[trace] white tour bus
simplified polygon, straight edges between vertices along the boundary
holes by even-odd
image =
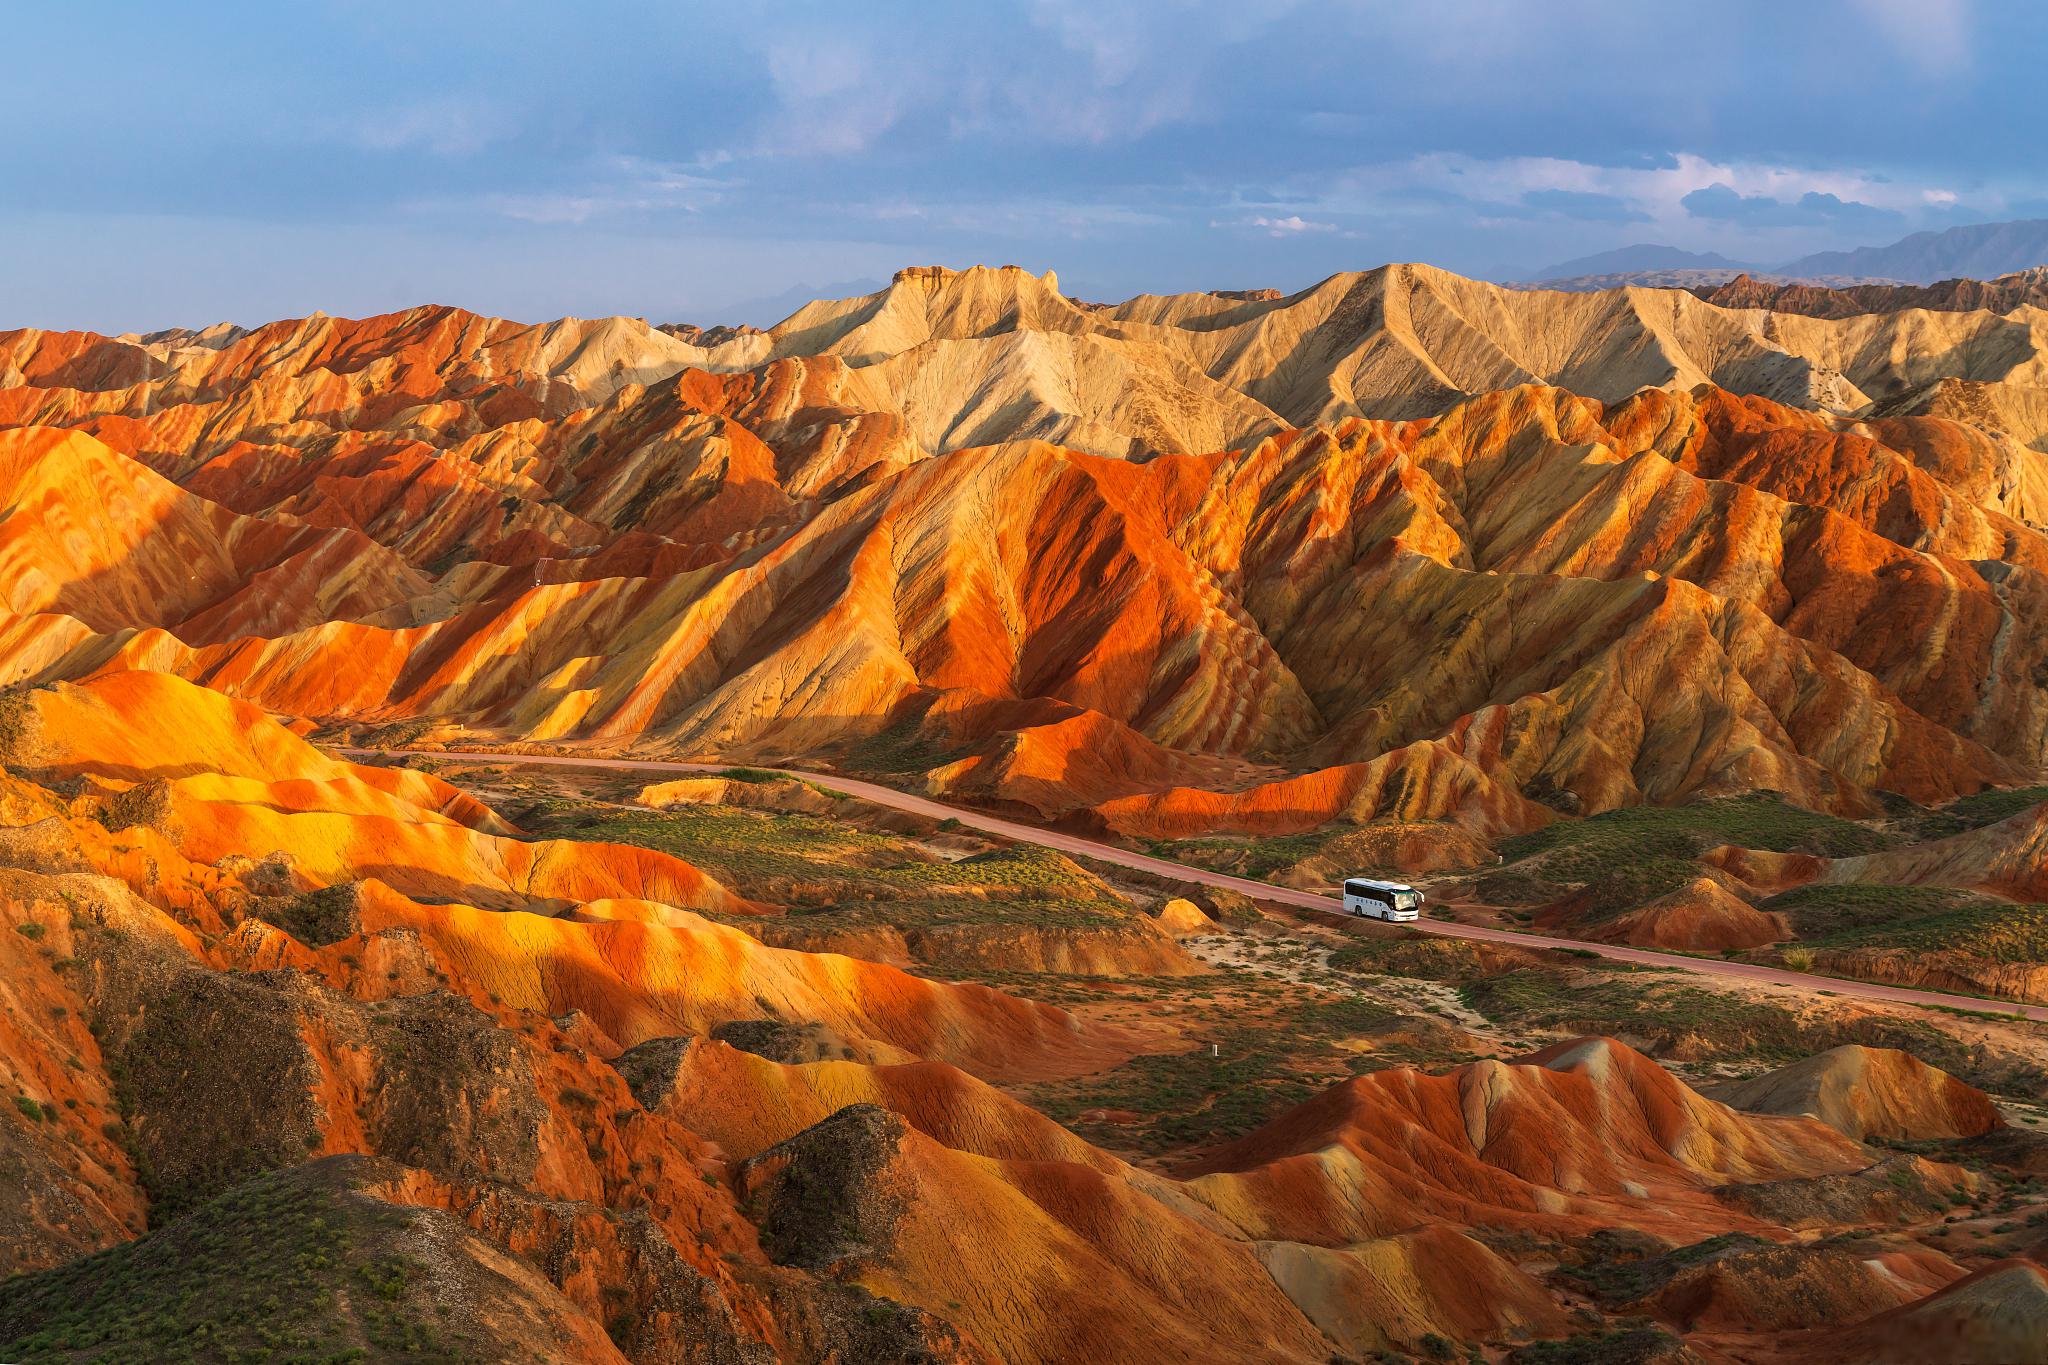
[[[1344,907],[1351,914],[1401,922],[1418,920],[1424,898],[1422,894],[1406,884],[1351,877],[1344,882]]]

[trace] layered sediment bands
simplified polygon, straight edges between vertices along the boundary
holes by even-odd
[[[1243,1243],[1084,1164],[994,1161],[944,1146],[876,1106],[857,1103],[752,1158],[739,1169],[742,1195],[763,1210],[766,1245],[781,1263],[824,1267],[880,1293],[916,1304],[937,1302],[997,1359],[1048,1362],[1081,1359],[1135,1362],[1156,1359],[1161,1348],[1193,1361],[1241,1358],[1247,1342],[1276,1359],[1320,1359],[1328,1347]]]
[[[1986,311],[2004,314],[2022,306],[2048,304],[2048,268],[2036,267],[1989,280],[1951,279],[1924,286],[1875,284],[1833,288],[1814,285],[1768,283],[1743,273],[1721,284],[1694,290],[1707,301],[1721,307],[1759,309],[1834,318],[1899,312],[1908,309],[1957,312]]]
[[[1746,1222],[1705,1192],[1733,1172],[1760,1180],[1862,1165],[1858,1148],[1816,1124],[1747,1119],[1694,1094],[1635,1052],[1595,1039],[1513,1069],[1482,1065],[1434,1079],[1401,1069],[1373,1078],[1385,1096],[1438,1085],[1453,1095],[1435,1142],[1394,1116],[1402,1101],[1359,1124],[1355,1139],[1379,1169],[1412,1168],[1435,1201],[1420,1215],[1393,1195],[1391,1178],[1361,1174],[1329,1150],[1318,1155],[1314,1178],[1279,1133],[1314,1130],[1361,1080],[1312,1102],[1217,1158],[1255,1163],[1242,1172],[1174,1182],[1129,1166],[953,1068],[926,1064],[875,1067],[844,1060],[783,1064],[713,1042],[662,1040],[620,1058],[618,1064],[655,1111],[683,1117],[745,1164],[745,1184],[787,1199],[816,1183],[825,1139],[869,1153],[831,1186],[859,1191],[851,1212],[814,1209],[810,1236],[788,1238],[789,1253],[822,1257],[916,1302],[949,1293],[978,1339],[1022,1351],[1021,1322],[1043,1314],[1063,1342],[1084,1341],[1076,1307],[1035,1300],[1038,1272],[983,1275],[986,1253],[964,1254],[963,1232],[939,1243],[961,1263],[933,1254],[939,1226],[905,1192],[929,1187],[914,1170],[943,1168],[948,1186],[981,1191],[982,1209],[958,1214],[963,1231],[994,1212],[1032,1234],[1031,1253],[1151,1305],[1164,1292],[1182,1320],[1250,1327],[1272,1283],[1330,1339],[1349,1350],[1412,1348],[1426,1336],[1560,1330],[1558,1308],[1538,1283],[1475,1241],[1430,1221],[1449,1214],[1566,1233],[1599,1225],[1611,1200],[1671,1199],[1660,1225],[1681,1238]],[[1161,1286],[1159,1258],[1197,1267],[1211,1301],[1198,1310]],[[1608,1156],[1590,1156],[1553,1123],[1565,1112],[1607,1144]],[[1165,1239],[1148,1251],[1100,1230],[1137,1220]],[[1087,1295],[1079,1302],[1111,1323],[1122,1313]],[[1374,1219],[1405,1223],[1398,1233],[1360,1229]],[[1085,1256],[1063,1233],[1082,1230],[1092,1245]],[[1028,1248],[1019,1243],[1001,1261],[1013,1268]],[[968,1274],[982,1287],[960,1295]]]
[[[78,685],[60,684],[27,695],[21,734],[11,758],[17,765],[62,777],[89,776],[123,784],[167,780],[201,797],[246,792],[283,813],[324,810],[347,814],[387,814],[428,821],[440,819],[489,835],[510,835],[516,831],[480,801],[428,773],[400,767],[372,767],[340,762],[276,723],[260,709],[170,675],[141,671],[101,673]]]
[[[1822,880],[1842,882],[1884,882],[1978,888],[2017,900],[2048,902],[2048,803],[2042,803],[1994,824],[1909,848],[1834,861],[1822,873]]]
[[[1022,270],[908,271],[873,296],[812,304],[769,331],[662,331],[625,319],[524,326],[443,309],[124,339],[20,331],[0,338],[0,557],[0,678],[50,680],[129,668],[172,672],[277,712],[329,723],[450,717],[497,737],[886,765],[944,791],[1136,837],[1293,833],[1336,820],[1453,820],[1483,838],[1571,814],[1766,786],[1810,807],[1868,816],[1882,790],[1929,802],[2028,777],[2048,753],[2048,500],[2037,310],[1875,311],[1835,319],[1712,304],[1678,290],[1564,294],[1503,290],[1418,266],[1390,266],[1285,296],[1193,294],[1090,306]]]
[[[638,846],[513,838],[496,816],[428,774],[339,763],[243,704],[162,674],[118,674],[31,694],[23,765],[40,776],[93,783],[68,808],[24,782],[8,808],[10,856],[135,879],[142,896],[217,935],[238,924],[219,949],[241,966],[310,969],[383,993],[418,989],[452,973],[476,1000],[560,1016],[579,1011],[619,1045],[754,1017],[764,1008],[905,1054],[941,1058],[999,1077],[1057,1075],[1116,1063],[1147,1044],[1130,1029],[1085,1027],[1066,1012],[981,987],[930,981],[878,963],[767,947],[743,932],[702,919],[693,910],[743,914],[762,912],[683,859]],[[247,919],[253,910],[294,925],[292,898],[349,892],[335,933],[317,937],[311,952]],[[1145,923],[1162,957],[1179,957],[1166,935]],[[149,802],[128,798],[154,782]]]
[[[1441,1354],[1444,1341],[1502,1349],[1580,1328],[1569,1304],[1655,1316],[1690,1333],[1759,1328],[1854,1357],[1851,1318],[1904,1306],[1927,1337],[2034,1309],[2028,1280],[1971,1281],[1938,1252],[1772,1244],[1793,1234],[1931,1221],[1993,1186],[1990,1177],[1863,1147],[1843,1134],[1985,1132],[1984,1096],[1897,1055],[1820,1061],[1751,1083],[1759,1115],[1725,1108],[1620,1042],[1582,1038],[1517,1061],[1357,1074],[1224,1147],[1201,1141],[1143,1165],[1090,1141],[1019,1098],[1210,1068],[1181,1019],[1138,1019],[1114,982],[1073,1010],[844,956],[769,947],[747,932],[807,919],[741,900],[683,859],[620,845],[532,839],[430,773],[339,762],[245,702],[161,672],[110,671],[5,697],[0,831],[0,1068],[15,1099],[0,1119],[0,1158],[22,1176],[0,1199],[0,1246],[19,1269],[56,1274],[0,1287],[0,1331],[124,1331],[137,1301],[205,1311],[193,1283],[232,1281],[266,1331],[294,1310],[265,1305],[271,1263],[290,1269],[325,1325],[365,1320],[379,1330],[558,1360],[851,1361],[1328,1361],[1334,1354]],[[809,788],[731,776],[668,795],[754,785],[775,813],[722,812],[753,827],[813,820]],[[1178,901],[1128,932],[1149,952],[1178,955],[1171,932],[1219,932]],[[1542,1264],[1554,1249],[1584,1258],[1588,1283],[1642,1289],[1620,1309]],[[1375,1047],[1421,1041],[1411,1015],[1360,1027]],[[1600,1259],[1622,1226],[1641,1229],[1625,1263]]]
[[[2032,960],[2002,961],[1968,950],[1915,950],[1896,948],[1829,948],[1815,954],[1818,969],[1865,980],[1982,996],[1988,999],[2048,1004],[2048,966]]]
[[[773,1011],[775,1017],[828,1026],[848,1038],[876,1043],[890,1056],[924,1056],[950,1061],[978,1074],[1005,1080],[1072,1074],[1111,1065],[1143,1049],[1149,1039],[1126,1029],[1083,1025],[1067,1012],[979,986],[931,981],[888,966],[838,955],[769,948],[745,934],[682,912],[610,902],[591,905],[589,922],[527,914],[502,914],[461,905],[423,905],[392,896],[379,899],[363,913],[364,933],[409,932],[478,989],[509,1004],[553,1015],[579,1011],[622,1046],[677,1033],[707,1033],[716,1026]]]
[[[1206,1159],[1189,1190],[1257,1237],[1337,1245],[1391,1234],[1450,1211],[1459,1222],[1565,1230],[1611,1223],[1619,1203],[1629,1204],[1632,1225],[1652,1230],[1747,1227],[1749,1219],[1713,1196],[1713,1186],[1846,1171],[1867,1164],[1862,1148],[1816,1122],[1745,1116],[1696,1094],[1648,1059],[1609,1039],[1587,1039],[1538,1053],[1515,1066],[1487,1060],[1436,1077],[1404,1069],[1379,1072],[1345,1083]]]
[[[766,333],[738,337],[706,353],[707,368],[749,368],[780,357],[830,353],[862,366],[925,347],[1011,333],[1110,339],[1129,354],[1187,363],[1298,427],[1353,416],[1430,416],[1471,394],[1533,382],[1556,384],[1599,399],[1618,400],[1645,386],[1689,388],[1701,382],[1805,405],[1852,407],[1940,377],[2026,382],[2040,370],[2039,308],[1930,313],[1906,310],[1830,319],[1714,305],[1684,291],[1631,288],[1586,293],[1510,290],[1414,263],[1334,276],[1294,295],[1253,297],[1212,294],[1145,296],[1106,309],[1079,305],[1059,294],[1057,278],[1014,270],[906,270],[876,295],[812,304]]]
[[[354,531],[243,517],[182,489],[84,435],[47,429],[8,433],[0,443],[0,504],[12,513],[0,524],[0,581],[5,583],[3,608],[19,616],[60,612],[102,632],[163,625],[195,643],[245,634],[281,634],[325,621],[385,618],[427,589],[427,581],[400,560]]]
[[[1569,790],[1584,810],[1762,785],[1816,806],[1860,813],[1874,787],[1932,800],[2014,777],[2038,756],[2044,724],[2037,533],[1968,504],[1901,456],[1874,465],[1930,509],[1901,519],[1837,496],[1857,517],[1689,471],[1711,453],[1717,470],[1782,485],[1768,468],[1732,466],[1701,415],[1625,413],[1629,439],[1663,439],[1675,457],[1603,444],[1597,408],[1553,391],[1528,390],[1460,409],[1430,427],[1369,425],[1262,444],[1240,455],[1124,464],[1028,444],[925,459],[850,491],[741,557],[666,574],[519,585],[486,564],[455,570],[421,600],[417,627],[343,622],[217,644],[156,631],[91,634],[46,613],[9,623],[12,666],[49,675],[120,665],[168,669],[288,713],[324,717],[455,714],[530,738],[657,739],[687,751],[797,753],[878,733],[914,703],[931,740],[974,756],[934,777],[940,788],[1022,802],[1052,815],[1094,807],[1105,826],[1137,834],[1207,827],[1282,832],[1341,816],[1455,817],[1483,830],[1527,828],[1545,818],[1524,791]],[[1330,772],[1273,782],[1208,760],[1286,757]],[[1958,558],[2004,535],[2014,561]],[[1923,551],[1904,544],[1944,536],[1972,542]]]

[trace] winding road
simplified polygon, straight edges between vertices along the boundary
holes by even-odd
[[[1956,1010],[2048,1022],[2048,1006],[2031,1005],[1793,972],[1752,964],[1666,953],[1620,945],[1602,944],[1425,918],[1405,927],[1440,936],[1507,944],[1525,948],[1569,950],[1640,966],[1680,970],[1717,978],[1856,999]],[[853,778],[793,769],[772,769],[779,774],[883,806],[936,819],[952,819],[979,831],[1179,881],[1233,891],[1265,901],[1342,916],[1339,899],[1173,862],[1071,834],[1038,827]],[[490,762],[678,775],[701,775],[726,771],[735,765],[628,758],[570,757],[462,749],[427,755]],[[346,748],[344,754],[391,757],[396,751]]]

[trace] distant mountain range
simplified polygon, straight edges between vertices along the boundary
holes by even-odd
[[[1888,245],[1816,253],[1777,265],[1736,262],[1713,253],[1696,253],[1660,244],[1637,244],[1554,264],[1526,283],[1543,287],[1588,290],[1631,284],[1690,287],[1715,284],[1741,274],[1776,283],[1840,286],[1864,283],[1930,284],[1953,278],[1989,279],[2048,263],[2048,218],[1973,225],[1914,234]]]
[[[1545,280],[1620,275],[1637,273],[1699,270],[1756,273],[1761,267],[1737,262],[1716,253],[1694,253],[1661,244],[1635,244],[1558,263],[1545,269],[1540,276]]]
[[[1808,255],[1781,268],[1780,273],[1792,275],[1834,275],[1892,279],[1921,285],[1951,278],[1987,279],[2048,263],[2048,218],[1957,227],[1939,232],[1919,232],[1890,245]]]

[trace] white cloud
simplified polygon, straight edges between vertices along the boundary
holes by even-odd
[[[1306,220],[1297,214],[1279,218],[1258,216],[1251,218],[1248,225],[1252,227],[1267,230],[1271,236],[1280,237],[1307,232],[1332,232],[1336,230],[1335,223]]]
[[[753,150],[766,155],[848,155],[862,152],[898,123],[921,99],[921,78],[901,47],[879,48],[866,36],[815,25],[778,36],[765,51],[766,66],[776,103]]]
[[[1970,65],[1974,23],[1973,7],[1969,0],[1852,0],[1852,7],[1909,64],[1930,75],[1951,75],[1965,70]]]
[[[949,25],[915,26],[878,35],[858,11],[827,21],[767,31],[757,41],[773,98],[746,149],[753,155],[842,157],[863,153],[891,134],[1062,146],[1107,146],[1134,140],[1162,128],[1203,121],[1218,111],[1217,84],[1229,75],[1232,49],[1264,31],[1306,0],[1031,0],[1022,7],[1023,32],[1001,30],[995,40],[962,44]]]
[[[1655,165],[1611,166],[1553,157],[1480,158],[1458,153],[1435,153],[1354,169],[1334,177],[1328,190],[1318,194],[1310,186],[1294,196],[1325,212],[1399,213],[1405,203],[1435,209],[1447,198],[1505,210],[1519,207],[1526,196],[1552,190],[1606,196],[1631,206],[1653,224],[1683,224],[1690,218],[1683,200],[1694,192],[1722,184],[1738,194],[1794,203],[1811,193],[1888,210],[1911,213],[1931,203],[1956,204],[1955,193],[1855,169],[1818,169],[1760,162],[1730,162],[1680,152]]]

